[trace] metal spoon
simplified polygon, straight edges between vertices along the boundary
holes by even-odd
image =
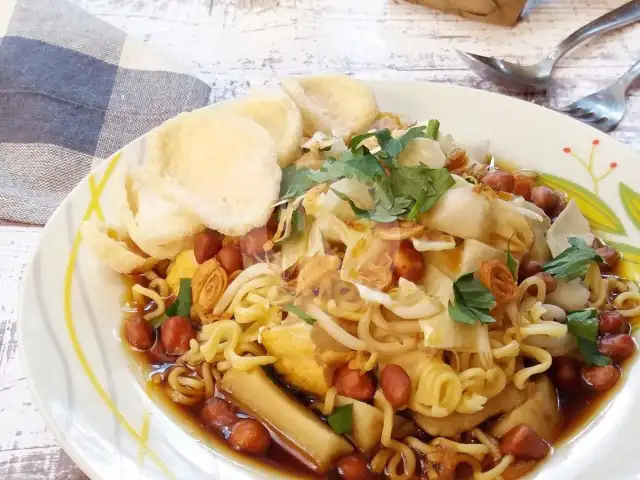
[[[534,65],[522,66],[499,59],[458,51],[458,53],[474,72],[487,79],[506,84],[513,87],[537,90],[545,90],[550,78],[552,70],[559,59],[582,42],[596,35],[629,25],[640,20],[640,0],[633,0],[602,16],[581,28],[566,38],[549,53],[546,58]]]

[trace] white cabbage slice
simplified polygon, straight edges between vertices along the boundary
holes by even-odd
[[[344,178],[332,184],[330,188],[346,195],[359,207],[363,209],[369,210],[374,207],[374,202],[369,192],[369,188],[364,184],[354,179]],[[348,202],[339,198],[333,191],[330,190],[325,193],[321,194],[318,200],[318,207],[336,215],[341,220],[347,222],[357,221],[357,217]]]
[[[589,246],[593,245],[595,237],[592,233],[588,222],[581,212],[576,202],[571,200],[549,229],[547,233],[547,243],[553,257],[557,256],[569,247],[568,238],[575,237],[581,238]]]
[[[546,236],[551,223],[549,218],[544,211],[532,203],[527,201],[521,197],[517,197],[511,202],[519,207],[520,211],[527,210],[535,214],[535,218],[529,215],[525,215],[534,236],[533,242],[527,255],[528,259],[537,261],[541,263],[545,263],[551,259],[551,253],[547,244]]]
[[[406,147],[399,155],[397,160],[401,165],[408,166],[414,166],[425,165],[432,168],[443,168],[446,161],[446,157],[442,150],[438,141],[426,138],[416,138],[409,141]]]
[[[425,262],[432,265],[451,279],[456,279],[463,274],[478,270],[483,261],[494,260],[505,260],[506,255],[504,251],[498,249],[474,239],[468,239],[461,245],[452,249],[437,251],[431,251],[425,252]]]
[[[443,310],[429,318],[420,320],[419,322],[424,335],[424,346],[442,349],[450,349],[466,351],[476,351],[479,334],[475,325],[470,325],[457,322],[450,318],[447,308],[448,303],[453,297],[453,280],[432,265],[427,265],[424,284],[427,295],[437,298],[443,306]]]
[[[440,300],[436,297],[430,296],[413,282],[401,277],[398,282],[398,287],[388,292],[392,302],[386,306],[389,310],[397,316],[407,320],[411,320],[430,317],[442,311],[444,307]]]
[[[545,302],[559,307],[565,311],[574,311],[584,309],[588,304],[590,296],[590,290],[584,285],[580,279],[576,279],[569,282],[558,280],[556,290],[546,296]]]
[[[491,230],[492,219],[490,204],[485,196],[474,193],[472,189],[464,188],[453,188],[444,193],[433,208],[420,216],[420,222],[430,229],[440,231],[459,238],[468,239],[484,239]]]
[[[512,203],[503,200],[499,198],[495,198],[491,200],[492,224],[492,230],[489,244],[501,250],[506,251],[508,247],[514,255],[521,254],[528,251],[534,239],[534,235],[528,220],[529,217],[523,214],[522,210],[529,212],[529,210],[521,208]]]

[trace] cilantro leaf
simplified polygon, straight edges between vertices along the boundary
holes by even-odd
[[[292,314],[297,316],[308,324],[313,325],[317,320],[299,308],[290,303],[282,306],[282,309]]]
[[[612,359],[599,353],[597,349],[597,342],[592,342],[584,338],[578,337],[577,342],[579,351],[584,361],[589,365],[606,366],[612,363]]]
[[[349,141],[348,148],[354,153],[357,151],[361,143],[365,140],[375,135],[376,135],[377,132],[369,132],[359,135],[355,136]]]
[[[332,414],[327,417],[327,420],[330,426],[337,435],[346,434],[351,433],[353,425],[353,404],[348,404],[336,408]]]
[[[455,303],[450,302],[448,306],[448,313],[452,319],[461,323],[473,324],[477,321],[484,323],[493,323],[495,320],[490,316],[490,311],[496,304],[495,298],[489,289],[481,282],[474,277],[474,273],[472,272],[459,277],[453,284],[454,297]]]
[[[420,212],[423,213],[431,209],[445,192],[455,185],[455,181],[446,168],[440,169],[429,169],[428,176],[432,183],[428,189],[426,200],[421,207]]]
[[[603,262],[602,257],[593,249],[586,244],[582,239],[576,237],[572,237],[568,239],[570,247],[565,250],[552,260],[543,265],[543,270],[557,278],[561,279],[572,280],[584,276],[587,272],[591,261]]]
[[[385,176],[385,172],[376,157],[370,154],[364,155],[355,154],[349,151],[344,151],[339,160],[331,158],[325,161],[318,170],[310,170],[307,175],[313,182],[320,183],[338,180],[344,178],[356,178],[361,181],[368,184],[374,183],[379,179]]]
[[[567,316],[567,326],[570,332],[577,337],[584,338],[593,342],[597,342],[598,328],[599,330],[598,311],[594,308],[571,312]]]
[[[294,165],[290,165],[282,169],[282,177],[280,187],[280,200],[294,198],[303,194],[317,183],[320,183],[314,181],[309,174],[312,171],[307,167],[298,168]]]
[[[598,310],[593,308],[572,312],[567,315],[567,325],[569,332],[575,336],[581,356],[588,365],[594,365],[603,366],[611,363],[611,359],[599,353],[597,347],[597,340],[599,324],[598,319]]]
[[[511,253],[510,248],[510,241],[507,246],[507,265],[514,279],[517,281],[518,277],[518,263]]]
[[[361,149],[360,144],[367,139],[375,136],[380,147],[380,151],[375,154],[388,164],[400,154],[411,140],[415,138],[428,138],[427,127],[421,126],[416,126],[409,129],[398,138],[394,138],[390,130],[386,128],[374,132],[370,132],[353,137],[349,143],[348,147],[352,153],[356,153]]]
[[[375,210],[368,210],[358,207],[352,199],[345,194],[334,189],[330,190],[342,200],[347,201],[355,214],[359,218],[364,218],[376,221],[382,223],[387,223],[395,221],[397,218],[397,214],[394,214],[394,211],[387,209],[379,204],[377,204]]]
[[[408,129],[404,134],[397,138],[393,137],[388,129],[384,129],[377,132],[375,134],[382,151],[377,154],[389,164],[391,160],[395,159],[404,149],[406,147],[410,140],[417,138],[424,138],[427,136],[425,126],[417,126]]]
[[[348,198],[335,192],[342,199],[348,201],[357,216],[381,222],[389,222],[408,214],[410,219],[416,219],[418,215],[430,209],[455,182],[446,169],[432,169],[424,165],[412,167],[402,166],[393,161],[413,138],[426,138],[429,127],[437,135],[438,121],[431,120],[427,127],[423,126],[412,127],[396,139],[387,128],[353,137],[349,143],[349,149],[342,152],[339,159],[328,158],[317,171],[306,167],[300,168],[289,166],[284,169],[281,184],[280,199],[290,199],[303,194],[318,183],[332,182],[345,178],[354,178],[372,188],[370,192],[375,203],[375,209],[365,210],[358,207]],[[366,139],[375,136],[381,149],[373,154],[365,147],[359,145]]]
[[[432,208],[444,193],[455,184],[455,181],[446,168],[437,169],[433,169],[426,166],[404,166],[396,165],[391,173],[390,180],[394,196],[399,196],[411,198],[420,205],[412,212],[413,219],[417,218],[418,214],[425,212]]]
[[[192,278],[181,278],[178,296],[170,306],[166,308],[165,313],[149,321],[150,325],[154,328],[158,328],[169,318],[175,316],[180,316],[190,318],[192,299],[192,293],[191,288]]]
[[[384,177],[386,173],[377,158],[373,154],[359,155],[355,155],[348,151],[345,151],[341,157],[341,160],[346,162],[349,167],[353,170],[355,176],[362,181],[367,182],[375,181],[380,178]]]

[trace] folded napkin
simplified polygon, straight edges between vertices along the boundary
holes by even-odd
[[[97,164],[137,137],[178,113],[203,106],[209,101],[210,87],[141,43],[76,6],[61,0],[0,0],[0,219],[37,224],[43,224],[74,186]]]

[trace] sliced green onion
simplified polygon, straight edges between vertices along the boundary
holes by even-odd
[[[426,138],[436,140],[438,135],[440,124],[439,120],[433,119],[428,122],[426,130]]]

